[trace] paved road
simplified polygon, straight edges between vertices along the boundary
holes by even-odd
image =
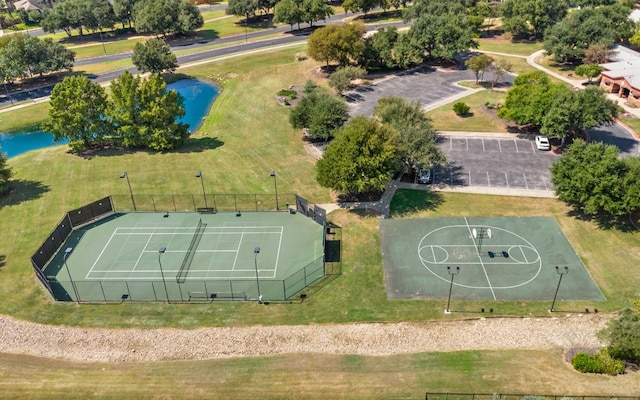
[[[617,124],[605,125],[587,130],[590,142],[602,142],[606,144],[611,144],[617,146],[620,150],[621,157],[627,157],[632,156],[636,157],[640,156],[640,146],[638,140],[626,129],[622,125],[615,123]]]

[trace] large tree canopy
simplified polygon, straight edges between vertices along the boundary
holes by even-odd
[[[157,38],[152,38],[143,43],[136,43],[134,47],[132,58],[132,62],[142,73],[149,72],[153,74],[159,74],[165,72],[174,72],[178,65],[176,55],[172,53],[170,48],[164,40]]]
[[[66,0],[55,5],[52,11],[46,12],[41,25],[44,31],[49,33],[53,33],[57,30],[62,30],[66,32],[68,36],[71,36],[72,30],[77,29],[79,34],[83,35],[84,29],[88,29],[93,31],[104,28],[113,28],[116,18],[112,5],[106,0]]]
[[[0,48],[0,72],[1,80],[11,82],[17,79],[31,77],[34,75],[41,75],[62,70],[71,70],[73,66],[75,55],[73,51],[65,48],[62,44],[54,43],[50,37],[42,40],[34,36],[19,34],[9,36],[6,44]]]
[[[309,56],[318,61],[325,62],[328,66],[331,61],[336,61],[343,67],[353,60],[358,60],[364,48],[364,44],[363,37],[366,31],[362,24],[343,24],[341,25],[333,24],[318,29],[310,35],[307,43]]]
[[[502,118],[512,121],[522,125],[527,124],[531,124],[537,127],[542,126],[542,120],[547,111],[551,106],[556,92],[564,89],[563,84],[553,84],[548,76],[544,73],[540,71],[532,71],[534,72],[524,73],[515,78],[513,86],[507,93],[504,106],[500,108],[498,115]]]
[[[529,33],[535,36],[541,37],[546,29],[552,26],[564,18],[567,13],[568,3],[566,0],[505,0],[500,8],[503,18],[503,29],[515,36],[522,36]]]
[[[553,137],[563,138],[568,135],[577,136],[585,129],[612,122],[612,118],[618,115],[618,105],[606,97],[603,91],[599,88],[593,86],[579,91],[573,91],[566,88],[563,90],[556,92],[551,106],[547,111],[542,120],[541,133]]]
[[[631,196],[640,197],[637,184],[633,186],[625,186],[625,181],[629,179],[627,175],[630,170],[627,164],[619,158],[619,150],[614,145],[605,145],[599,142],[589,144],[577,138],[551,167],[552,181],[559,199],[567,203],[582,213],[594,216],[605,214],[616,216],[626,215],[631,211],[637,208],[637,201],[632,205],[626,200]],[[633,193],[626,192],[631,189]]]
[[[200,28],[204,25],[204,21],[197,6],[191,4],[186,0],[141,0],[134,5],[134,20],[136,31],[141,33],[164,34],[181,34],[194,31]]]
[[[436,143],[436,135],[431,120],[422,110],[419,102],[408,102],[404,99],[399,97],[389,97],[380,99],[374,110],[374,116],[381,122],[395,129],[398,138],[396,156],[409,169],[419,165],[426,166],[446,164],[446,157],[443,151]]]
[[[585,51],[592,45],[601,45],[610,46],[615,43],[630,38],[633,33],[633,24],[629,18],[629,8],[619,3],[613,5],[594,8],[589,7],[574,11],[569,16],[550,28],[545,32],[544,49],[553,56],[554,61],[565,62],[579,60],[585,56]]]
[[[337,132],[335,139],[329,144],[321,159],[317,162],[317,179],[321,185],[346,194],[356,194],[374,191],[382,191],[398,169],[399,165],[396,160],[397,140],[395,130],[376,121],[362,116],[357,116]]]
[[[72,149],[78,150],[102,143],[104,136],[110,133],[109,126],[103,118],[107,105],[107,98],[104,88],[97,84],[93,83],[85,76],[66,77],[61,83],[56,84],[52,92],[49,104],[49,117],[43,124],[43,129],[54,134],[54,140],[69,139]]]

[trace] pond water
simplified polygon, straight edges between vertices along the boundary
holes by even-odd
[[[218,90],[213,84],[195,79],[189,79],[175,82],[168,85],[169,90],[174,89],[183,96],[186,114],[180,121],[189,124],[189,130],[193,132],[198,129],[203,120],[207,115],[212,104],[218,94]],[[53,142],[53,134],[40,131],[38,132],[20,132],[4,133],[0,132],[0,151],[4,152],[10,158],[29,151],[58,145],[67,143],[68,140]]]

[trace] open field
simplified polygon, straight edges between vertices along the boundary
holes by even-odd
[[[542,42],[514,42],[510,40],[495,38],[480,38],[475,40],[479,43],[479,50],[489,51],[526,56],[527,56],[541,49],[542,49]]]
[[[636,373],[614,377],[583,374],[574,371],[571,366],[563,361],[561,351],[514,351],[485,352],[471,351],[370,357],[353,355],[297,354],[223,360],[128,364],[77,363],[20,356],[0,354],[0,398],[61,399],[77,398],[116,399],[198,398],[271,399],[295,398],[316,399],[424,399],[424,392],[537,393],[574,395],[599,393],[608,395],[625,394],[625,388],[637,393],[639,385]]]

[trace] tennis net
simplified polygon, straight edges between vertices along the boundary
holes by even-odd
[[[177,283],[184,283],[195,254],[195,250],[199,243],[206,228],[207,224],[203,223],[201,219],[200,219],[198,224],[194,235],[185,255],[185,256],[176,276]]]

